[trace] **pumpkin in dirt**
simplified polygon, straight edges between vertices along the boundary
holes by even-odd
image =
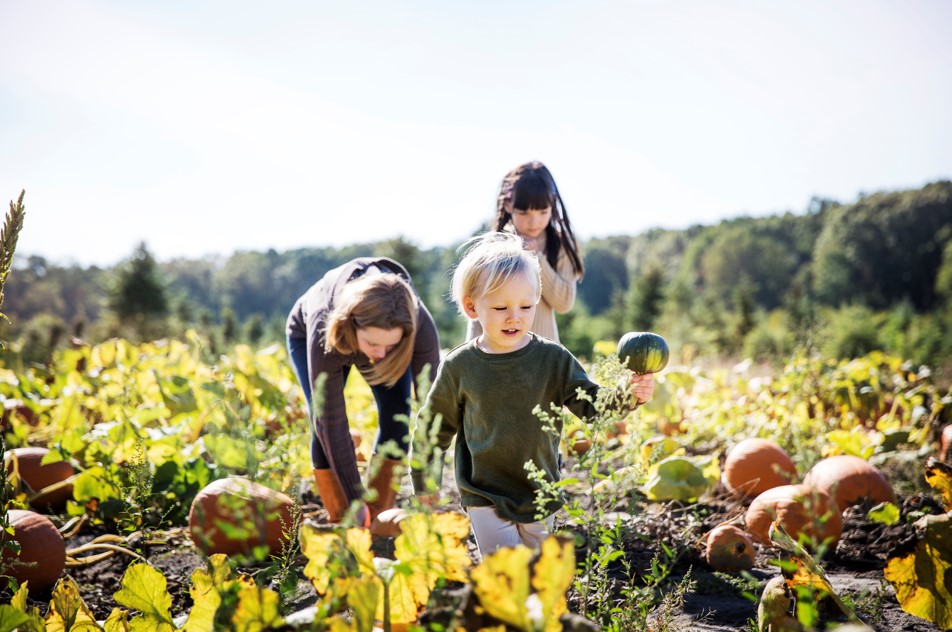
[[[669,348],[667,342],[660,335],[650,332],[630,332],[623,335],[619,341],[617,348],[617,355],[622,362],[626,363],[629,369],[640,375],[659,372],[665,368],[669,359]]]
[[[748,438],[737,443],[726,454],[722,472],[722,481],[729,490],[737,496],[743,498],[752,498],[772,488],[795,482],[797,477],[796,465],[786,451],[773,441],[760,438]]]
[[[272,555],[278,553],[288,541],[293,527],[292,511],[295,503],[287,495],[241,477],[226,477],[212,482],[198,493],[192,503],[189,515],[189,534],[195,546],[207,554],[250,554],[256,546],[267,546]]]
[[[577,431],[568,438],[567,445],[567,451],[574,455],[581,456],[588,452],[592,446],[592,440],[585,436],[584,431]]]
[[[21,546],[19,556],[4,547],[2,554],[2,574],[11,576],[21,584],[28,581],[30,589],[42,590],[50,587],[59,579],[65,567],[66,551],[64,539],[57,528],[48,517],[30,510],[11,509],[7,513],[7,518],[13,530],[12,538]],[[3,534],[4,539],[10,538],[9,534]]]
[[[713,571],[730,573],[753,568],[756,553],[753,541],[745,531],[735,525],[727,524],[722,524],[713,528],[707,535],[705,539],[705,560]]]
[[[896,502],[894,490],[885,477],[874,465],[859,457],[851,455],[838,455],[819,460],[804,477],[804,484],[811,485],[829,494],[836,503],[841,511],[852,505],[860,503],[867,499],[876,504],[884,502]]]
[[[755,541],[765,545],[770,545],[769,528],[774,520],[778,521],[787,533],[795,540],[800,540],[801,534],[809,539],[806,544],[810,548],[815,548],[815,544],[826,541],[832,549],[839,540],[842,529],[842,518],[839,509],[829,495],[822,491],[804,484],[793,484],[770,488],[752,500],[745,516],[745,529]]]
[[[20,478],[29,488],[34,493],[67,480],[76,473],[70,462],[63,460],[42,464],[43,459],[49,454],[50,450],[40,447],[23,447],[9,450],[3,454],[7,477],[16,469]],[[72,499],[73,489],[72,484],[65,484],[45,493],[30,498],[30,506],[37,510],[58,510],[63,508],[67,500]]]

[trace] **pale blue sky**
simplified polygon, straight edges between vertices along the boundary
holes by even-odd
[[[538,158],[552,169],[580,239],[717,222],[723,218],[804,210],[813,195],[853,202],[859,193],[913,187],[952,175],[952,4],[943,0],[853,1],[580,0],[575,2],[427,1],[306,2],[67,0],[0,0],[0,189],[5,207],[26,188],[27,218],[16,254],[37,254],[59,263],[111,265],[129,256],[142,240],[159,260],[257,250],[352,244],[402,235],[423,247],[452,245],[492,216],[498,181],[510,167]]]

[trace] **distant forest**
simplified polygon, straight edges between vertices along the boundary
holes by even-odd
[[[937,181],[918,189],[861,195],[853,204],[815,198],[804,211],[760,218],[740,217],[711,226],[693,226],[685,230],[653,230],[637,235],[592,239],[582,244],[586,271],[574,310],[558,317],[562,341],[579,356],[590,359],[597,340],[617,340],[624,331],[651,330],[667,337],[677,362],[753,359],[766,362],[783,361],[796,352],[806,351],[847,358],[879,349],[931,367],[947,378],[952,369],[952,190],[952,181]],[[358,255],[388,255],[406,265],[419,292],[437,321],[444,348],[463,342],[464,322],[447,299],[450,274],[459,244],[421,250],[407,237],[339,248],[307,248],[281,252],[237,252],[226,258],[155,260],[144,242],[124,262],[112,268],[55,266],[40,256],[18,256],[4,288],[3,312],[10,318],[0,326],[0,340],[23,361],[44,363],[58,347],[120,336],[141,341],[181,335],[192,329],[207,341],[207,353],[215,354],[238,342],[254,345],[283,344],[284,318],[298,296],[330,269]]]

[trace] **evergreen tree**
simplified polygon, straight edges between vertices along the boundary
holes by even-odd
[[[165,318],[169,313],[168,293],[154,258],[143,241],[136,248],[132,257],[118,268],[113,286],[110,293],[109,306],[123,328],[131,329],[140,338],[163,335],[165,328]]]
[[[628,329],[634,331],[651,331],[661,313],[664,299],[664,276],[660,268],[653,266],[639,277],[631,287],[628,298],[628,316],[627,320]]]

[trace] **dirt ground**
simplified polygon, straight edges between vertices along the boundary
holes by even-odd
[[[639,506],[637,513],[621,511],[609,518],[621,520],[625,557],[636,578],[646,576],[663,543],[680,554],[670,561],[671,575],[661,592],[670,591],[687,574],[693,584],[680,603],[675,603],[667,614],[666,630],[728,631],[756,629],[756,602],[743,591],[756,591],[780,570],[770,562],[776,559],[778,550],[759,549],[754,569],[747,576],[712,573],[702,559],[699,538],[713,526],[738,515],[739,506],[725,491],[716,489],[705,496],[702,503]],[[874,629],[887,632],[934,631],[940,628],[902,611],[889,584],[883,580],[883,569],[890,550],[913,536],[911,524],[903,520],[892,526],[869,523],[862,510],[848,510],[844,515],[843,535],[837,549],[821,562],[835,589],[855,607],[858,615]],[[173,602],[173,614],[180,622],[192,607],[189,592],[192,571],[205,563],[183,530],[163,534],[153,542],[142,542],[140,553],[165,576]],[[86,604],[102,622],[117,605],[111,597],[119,589],[122,576],[132,557],[117,556],[85,568],[71,569],[69,573],[78,584]],[[314,605],[317,597],[309,583],[303,578],[285,598],[287,614]],[[926,494],[899,495],[903,515],[918,510],[943,511],[934,498]],[[628,580],[620,560],[612,567],[611,590],[617,597]],[[310,512],[319,523],[323,517],[323,509],[307,491],[303,495],[305,513]],[[30,601],[46,613],[50,592],[31,593]],[[569,591],[570,608],[577,613],[586,608],[575,589]],[[579,559],[588,553],[584,534],[577,534]],[[87,533],[68,546],[75,546],[97,534]],[[9,603],[10,592],[0,593],[0,603]],[[380,542],[378,554],[386,555],[387,541]],[[261,569],[239,569],[250,574]],[[835,616],[823,623],[838,623]]]

